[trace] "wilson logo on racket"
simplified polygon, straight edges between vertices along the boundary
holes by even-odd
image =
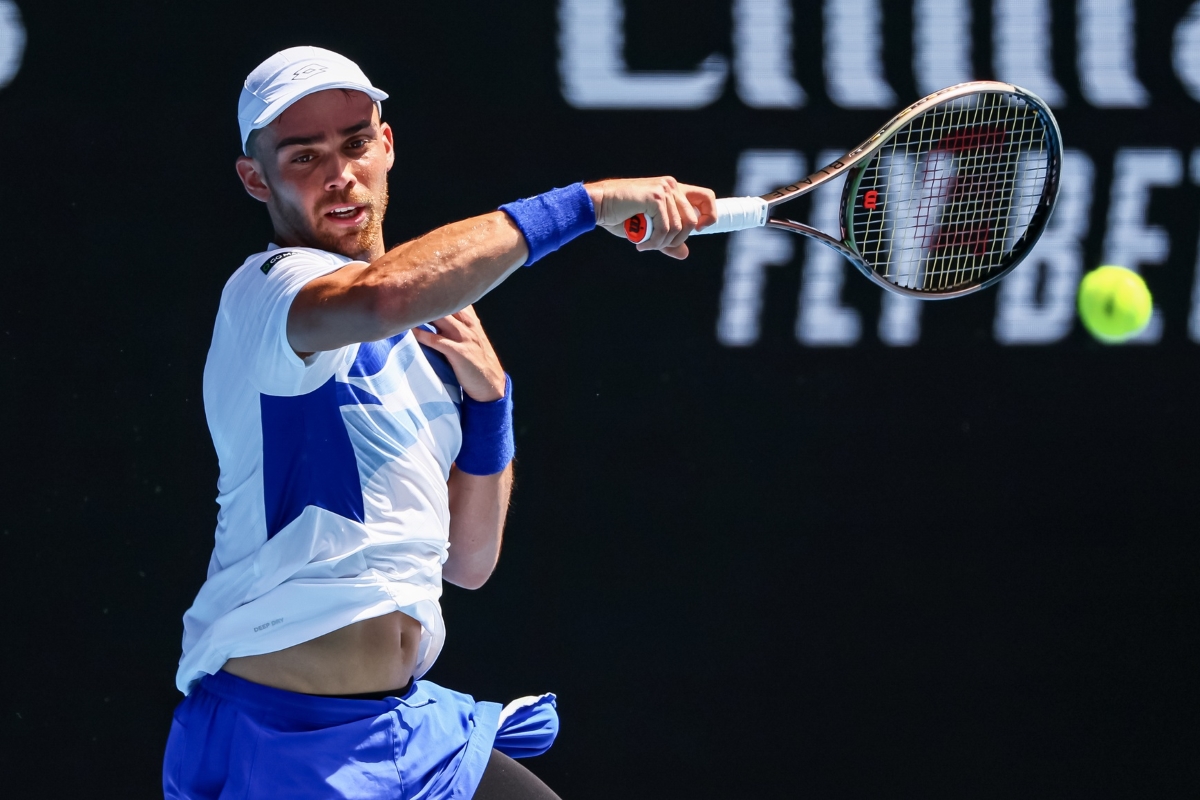
[[[863,207],[869,210],[874,210],[877,208],[878,200],[878,192],[875,190],[869,190],[864,194]]]
[[[635,244],[642,242],[646,237],[648,233],[648,228],[644,215],[639,214],[626,220],[624,226],[628,239]]]

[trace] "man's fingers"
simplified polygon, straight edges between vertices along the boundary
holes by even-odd
[[[662,235],[652,248],[660,250],[678,244],[677,239],[683,227],[681,214],[675,194],[671,193],[664,198],[664,204],[667,209],[667,216],[661,231],[655,231]]]
[[[659,249],[664,239],[664,230],[669,227],[669,213],[665,196],[655,201],[655,210],[643,212],[651,221],[653,229],[651,235],[635,246],[637,250],[642,251]]]
[[[695,228],[699,221],[699,210],[695,207],[691,201],[691,197],[685,192],[681,190],[676,195],[677,204],[681,211],[682,221],[685,227]]]
[[[686,185],[681,185],[681,189],[687,199],[688,203],[698,211],[697,228],[703,228],[713,224],[717,221],[716,212],[716,199],[715,194],[712,190],[701,187]]]
[[[415,327],[410,332],[420,344],[440,349],[440,345],[446,338],[442,336],[431,332],[423,328]]]
[[[457,356],[459,343],[439,333],[432,333],[422,328],[413,328],[412,333],[419,344],[429,347],[443,354],[449,356],[452,352]]]
[[[682,260],[687,258],[689,254],[689,249],[686,243],[674,247],[664,248],[661,252],[669,256],[678,260]]]
[[[479,319],[472,305],[468,305],[451,316],[457,320],[469,325],[478,325]]]
[[[431,321],[431,325],[435,327],[440,335],[454,341],[461,341],[469,323],[459,318],[457,314],[462,312],[457,312],[456,314]]]
[[[677,191],[675,197],[675,204],[680,216],[680,229],[669,239],[664,247],[677,247],[683,244],[695,229],[698,215],[687,197],[683,191]]]

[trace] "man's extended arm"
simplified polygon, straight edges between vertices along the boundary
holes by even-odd
[[[445,226],[397,247],[368,264],[356,262],[307,284],[290,306],[287,328],[288,341],[299,354],[325,351],[360,342],[380,340],[417,325],[458,311],[479,299],[526,261],[530,252],[522,232],[507,213],[497,211]],[[687,256],[686,237],[698,227],[714,223],[712,191],[682,184],[670,178],[601,181],[585,187],[594,204],[597,225],[623,237],[622,222],[638,213],[646,213],[656,221],[651,239],[638,245],[639,250],[657,249],[680,259]]]

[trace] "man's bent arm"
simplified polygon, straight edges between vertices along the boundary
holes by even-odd
[[[500,473],[484,476],[471,475],[452,467],[449,483],[450,524],[449,537],[450,545],[448,558],[443,567],[443,579],[464,588],[477,589],[487,581],[497,564],[512,485],[513,466],[511,462]]]

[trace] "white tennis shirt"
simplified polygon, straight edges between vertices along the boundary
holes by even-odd
[[[402,610],[423,627],[416,675],[425,673],[441,651],[445,635],[440,606],[442,566],[447,557],[449,516],[447,479],[462,442],[459,415],[462,392],[447,362],[437,353],[420,346],[408,330],[383,341],[352,345],[300,360],[287,341],[286,322],[292,300],[307,283],[352,261],[314,248],[272,248],[251,257],[231,276],[223,291],[204,375],[204,406],[220,464],[217,529],[207,579],[184,618],[183,651],[176,684],[186,694],[197,680],[220,669],[228,658],[273,652],[307,641],[360,620]]]

